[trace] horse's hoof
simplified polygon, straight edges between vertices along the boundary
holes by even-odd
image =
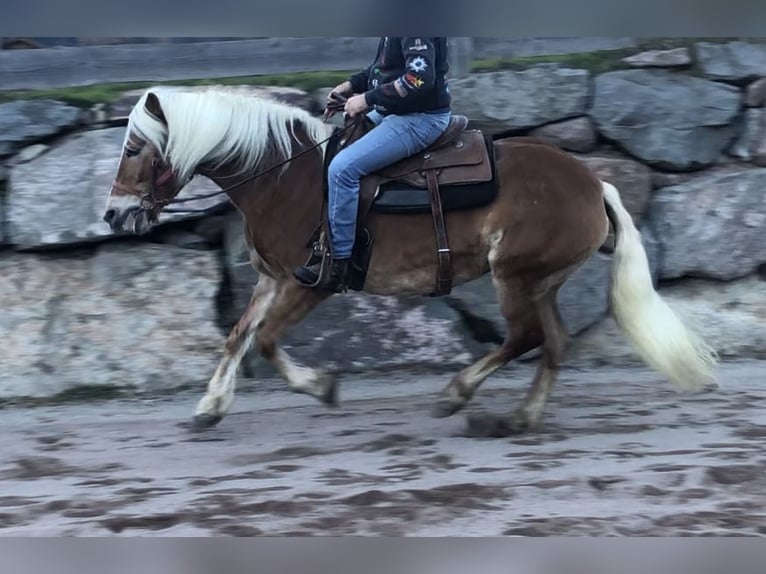
[[[214,427],[222,420],[222,416],[218,415],[211,415],[206,413],[202,413],[194,416],[192,420],[191,429],[193,431],[203,431]]]
[[[325,374],[320,378],[326,387],[324,393],[319,398],[321,402],[330,407],[339,407],[338,386],[337,378],[333,375],[329,374]]]
[[[434,418],[445,418],[453,415],[463,409],[468,402],[464,400],[458,400],[448,397],[444,397],[437,400],[437,401],[431,410],[431,416]]]
[[[471,436],[487,438],[502,438],[514,435],[522,434],[532,429],[534,425],[530,421],[526,414],[518,412],[508,416],[501,416],[488,413],[479,413],[467,417],[467,424],[468,430]]]
[[[472,437],[491,438],[502,438],[514,434],[509,424],[507,418],[494,415],[487,413],[479,413],[467,417],[467,425],[469,433]]]

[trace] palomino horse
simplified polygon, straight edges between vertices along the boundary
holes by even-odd
[[[336,396],[335,376],[296,363],[277,343],[279,336],[332,294],[301,287],[292,276],[293,269],[305,261],[324,208],[323,169],[328,139],[337,128],[299,108],[222,88],[195,90],[156,88],[147,90],[130,114],[123,152],[104,218],[115,229],[143,233],[196,173],[209,178],[224,190],[243,217],[247,245],[259,278],[248,306],[225,342],[222,359],[195,411],[195,427],[217,424],[232,405],[237,367],[253,342],[287,381],[290,389],[333,404]],[[484,206],[451,210],[444,214],[451,252],[452,277],[457,285],[491,273],[508,329],[500,347],[457,373],[438,396],[433,415],[446,417],[462,409],[486,378],[514,358],[541,346],[542,351],[538,369],[524,402],[510,416],[484,416],[476,428],[487,434],[523,431],[538,425],[568,346],[568,334],[557,310],[556,294],[570,275],[606,242],[610,222],[616,232],[610,298],[612,314],[642,358],[682,390],[693,391],[714,385],[715,353],[681,322],[653,288],[645,251],[638,232],[615,187],[598,179],[584,164],[556,147],[525,138],[509,138],[492,141],[496,197]],[[375,242],[363,291],[390,296],[431,293],[439,267],[434,246],[434,224],[429,213],[393,214],[372,211],[365,223]]]

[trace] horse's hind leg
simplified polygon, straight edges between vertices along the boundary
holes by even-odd
[[[558,376],[559,367],[565,358],[569,344],[569,335],[559,313],[556,303],[558,286],[535,300],[535,306],[544,335],[544,339],[540,361],[534,380],[522,405],[508,417],[483,414],[469,418],[469,426],[474,434],[486,436],[504,436],[521,432],[537,427],[541,422],[545,404]]]
[[[520,431],[537,426],[541,422],[544,406],[558,376],[560,364],[565,360],[571,338],[561,318],[556,301],[557,289],[544,295],[537,305],[545,337],[539,366],[533,383],[523,404],[512,416],[511,421],[512,430]]]
[[[444,389],[432,412],[434,417],[446,417],[458,412],[466,405],[483,381],[494,372],[505,365],[511,360],[543,344],[543,331],[539,314],[536,309],[530,291],[524,283],[518,280],[506,280],[493,274],[493,280],[498,294],[502,312],[507,322],[507,335],[500,347],[459,372]]]

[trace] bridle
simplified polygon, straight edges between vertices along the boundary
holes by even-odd
[[[169,182],[174,180],[174,175],[172,167],[162,162],[158,162],[156,158],[152,158],[152,178],[149,189],[142,193],[138,189],[128,185],[123,184],[115,179],[112,184],[112,187],[132,195],[139,195],[142,209],[150,211],[161,209],[173,201],[169,199],[161,199],[156,197],[155,191]],[[162,171],[158,176],[158,172],[162,167]]]
[[[187,208],[175,209],[165,209],[168,205],[186,203],[215,197],[225,194],[245,184],[271,172],[314,150],[358,125],[360,121],[364,116],[360,114],[350,123],[341,128],[336,128],[330,136],[318,142],[290,157],[264,170],[258,172],[236,183],[216,191],[187,198],[160,198],[156,197],[156,191],[169,182],[176,181],[172,167],[156,157],[152,158],[152,179],[147,190],[143,191],[121,183],[114,179],[112,187],[132,195],[139,195],[141,203],[140,207],[149,213],[155,213],[162,210],[168,213],[195,213],[208,212],[206,208],[196,209]],[[335,101],[328,103],[323,116],[325,121],[337,112],[342,110],[346,98],[336,95]],[[136,148],[132,148],[133,154],[137,154],[147,142],[131,133],[127,139],[138,144]],[[196,175],[203,175],[199,167],[181,187],[185,187]]]

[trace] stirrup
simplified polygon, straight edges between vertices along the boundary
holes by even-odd
[[[317,274],[317,280],[313,283],[301,283],[302,286],[309,288],[316,288],[323,284],[327,284],[332,270],[332,255],[330,250],[327,245],[325,232],[323,231],[320,235],[319,239],[313,244],[310,256],[304,264],[304,268],[319,264],[319,271]]]

